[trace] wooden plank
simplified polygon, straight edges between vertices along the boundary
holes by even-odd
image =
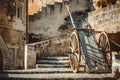
[[[118,33],[107,33],[108,37],[110,41],[111,52],[112,51],[120,51],[120,46],[119,48],[120,42],[120,32],[116,32]],[[116,46],[116,44],[117,44],[117,45]]]
[[[87,66],[90,71],[93,70],[95,70],[96,66],[95,67],[95,63],[97,63],[97,67],[99,67],[99,69],[103,69],[104,66],[105,68],[104,61],[102,58],[102,56],[100,52],[99,53],[99,49],[94,39],[94,37],[92,33],[86,31],[80,30],[78,30],[78,34],[79,38],[82,48],[84,56],[86,61],[85,61]]]

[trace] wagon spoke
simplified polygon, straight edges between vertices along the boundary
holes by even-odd
[[[103,57],[105,60],[109,69],[110,69],[112,68],[108,65],[111,65],[112,57],[111,53],[109,40],[107,34],[104,32],[102,32],[99,38],[99,43],[101,50],[102,48]]]
[[[110,49],[107,49],[103,52],[108,53],[110,52]]]
[[[76,32],[74,32],[71,34],[71,38],[70,47],[72,49],[72,53],[69,58],[70,58],[70,65],[73,72],[76,73],[79,71],[79,66],[82,60],[81,59],[81,52],[80,54],[81,50],[80,52],[80,46],[78,45],[80,45],[78,40],[78,36]]]
[[[107,41],[105,44],[105,49],[110,47],[107,46],[109,46]]]

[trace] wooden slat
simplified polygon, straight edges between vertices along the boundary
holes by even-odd
[[[78,30],[79,39],[80,41],[84,56],[85,56],[85,60],[87,61],[85,61],[87,66],[90,71],[93,70],[95,70],[96,67],[94,63],[95,62],[99,65],[97,67],[104,69],[102,68],[106,66],[102,64],[104,64],[104,59],[103,61],[102,56],[100,52],[99,51],[97,44],[96,44],[92,33],[82,30]]]

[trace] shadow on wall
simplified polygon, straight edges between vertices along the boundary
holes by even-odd
[[[1,49],[0,50],[0,70],[4,69],[3,68],[3,57]]]
[[[54,37],[48,36],[50,35],[38,34],[30,33],[29,36],[29,43],[33,43],[42,41],[52,39]]]
[[[88,12],[90,12],[90,9],[86,9],[85,11],[77,11],[71,12],[71,13],[74,23],[76,27],[77,28],[81,28],[81,27],[85,21],[85,20],[88,16]],[[64,19],[65,21],[65,23],[61,25],[58,29],[58,31],[62,32],[63,34],[63,31],[69,30],[73,29],[70,17],[68,14]]]
[[[0,50],[0,80],[5,80],[9,79],[9,77],[7,73],[4,74],[3,67],[3,57],[1,49]]]

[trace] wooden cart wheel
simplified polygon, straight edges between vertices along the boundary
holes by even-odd
[[[76,73],[79,71],[78,64],[78,59],[76,54],[71,54],[70,57],[70,65],[73,72]]]
[[[108,66],[109,70],[111,70],[112,60],[112,55],[110,47],[110,43],[107,35],[105,32],[102,32],[100,35],[98,45],[99,43],[99,47],[102,53],[103,53],[103,57],[104,57],[106,64],[107,62],[107,68]]]
[[[74,73],[77,73],[79,70],[79,52],[80,54],[79,48],[79,44],[78,37],[76,32],[73,32],[71,36],[71,40],[70,44],[71,54],[69,58],[70,58],[70,65]]]

